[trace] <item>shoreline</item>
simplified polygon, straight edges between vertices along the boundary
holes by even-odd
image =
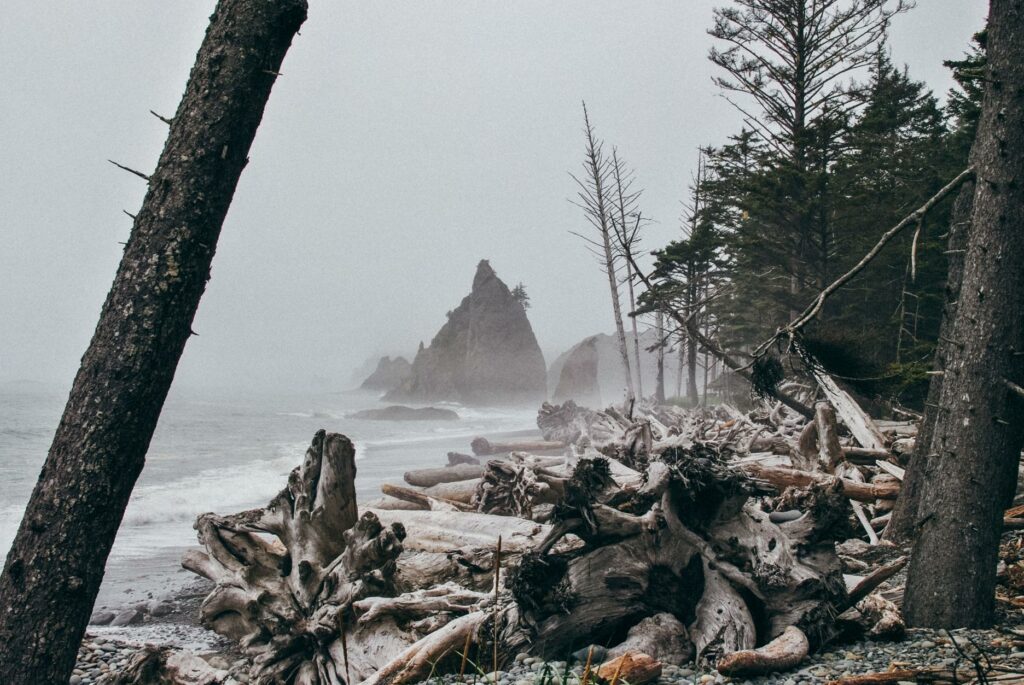
[[[86,632],[87,638],[94,637],[137,646],[148,644],[189,649],[198,653],[230,651],[232,644],[224,638],[202,627],[199,620],[199,608],[213,584],[180,567],[180,559],[185,550],[199,545],[162,547],[156,554],[143,557],[113,557],[109,560],[103,583],[94,606],[93,615],[104,613],[116,615],[135,609],[139,614],[137,622],[119,626],[90,624]],[[471,432],[454,436],[427,436],[421,439],[414,438],[389,446],[400,451],[414,449],[419,453],[424,445],[438,450],[432,459],[424,463],[431,467],[441,467],[447,464],[445,442],[460,440],[458,451],[470,453]],[[382,470],[377,463],[376,483],[357,488],[359,507],[381,496],[380,483],[402,479],[405,470],[424,466],[399,460]],[[541,437],[540,429],[534,428],[490,432],[486,437],[497,442]],[[166,614],[154,617],[149,608],[158,603],[169,605],[172,609]],[[302,455],[296,454],[294,466],[299,466]],[[367,455],[372,454],[375,448],[371,446]],[[484,455],[482,461],[492,458]]]

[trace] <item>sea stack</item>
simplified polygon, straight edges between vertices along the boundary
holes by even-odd
[[[586,339],[571,349],[561,368],[557,385],[552,398],[555,403],[561,403],[571,399],[582,406],[591,407],[602,407],[601,392],[598,377],[598,364],[599,358],[596,335]]]
[[[523,305],[497,276],[486,259],[478,264],[470,294],[448,316],[448,320],[427,347],[421,347],[413,362],[411,374],[401,385],[386,395],[387,400],[417,401],[424,402],[444,400],[477,405],[540,403],[546,398],[546,369],[545,362]]]
[[[411,365],[404,357],[398,356],[393,359],[387,355],[380,359],[374,372],[363,381],[360,387],[365,390],[389,391],[395,389],[411,375]]]

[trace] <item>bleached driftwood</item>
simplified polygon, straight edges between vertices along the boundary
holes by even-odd
[[[480,478],[483,473],[483,467],[479,465],[462,463],[447,467],[409,471],[404,474],[404,480],[410,485],[420,487],[429,487],[444,483],[448,483]]]
[[[831,376],[819,369],[812,369],[813,374],[821,389],[840,418],[863,448],[874,449],[886,449],[885,440],[875,423],[849,395],[839,387]]]
[[[215,581],[216,588],[203,605],[204,624],[239,641],[254,660],[254,683],[332,685],[364,681],[380,685],[402,685],[454,667],[467,640],[489,655],[497,643],[500,660],[519,652],[549,655],[571,651],[621,635],[645,617],[666,613],[683,625],[679,633],[700,660],[727,668],[777,669],[802,657],[798,633],[812,651],[829,641],[837,629],[833,618],[849,604],[832,536],[850,514],[847,496],[866,503],[897,496],[898,485],[868,483],[847,463],[826,409],[819,413],[824,428],[815,427],[813,471],[774,466],[789,457],[769,453],[735,460],[734,454],[770,437],[796,450],[804,419],[777,407],[744,414],[730,407],[691,412],[640,405],[631,413],[612,408],[598,413],[568,404],[544,408],[538,421],[557,431],[578,430],[568,457],[540,457],[512,451],[507,460],[409,472],[406,481],[419,487],[387,486],[383,490],[429,510],[367,509],[359,518],[354,503],[354,456],[346,437],[318,433],[302,467],[293,472],[288,488],[266,508],[225,517],[205,515],[196,523],[205,550],[188,552],[185,566]],[[789,510],[765,512],[758,499],[784,490]],[[502,541],[500,582],[494,588],[497,537]]]

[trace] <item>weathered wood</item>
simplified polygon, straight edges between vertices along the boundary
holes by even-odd
[[[814,423],[816,428],[818,440],[818,459],[823,468],[830,473],[834,471],[836,467],[843,459],[843,453],[839,441],[835,412],[830,404],[826,402],[818,402],[815,406],[815,418]]]
[[[842,448],[843,457],[851,463],[862,465],[874,465],[876,461],[885,460],[893,455],[888,449],[876,449],[850,446],[846,446]]]
[[[468,504],[472,502],[479,484],[479,479],[469,479],[469,480],[441,483],[426,488],[422,491],[429,496],[447,500],[451,500]]]
[[[403,542],[404,549],[432,552],[445,552],[461,549],[477,549],[493,546],[498,535],[503,536],[505,553],[522,553],[538,545],[551,530],[551,526],[508,516],[500,516],[471,512],[444,512],[368,510],[375,514],[385,526],[401,523],[405,527],[407,536]],[[563,542],[570,548],[579,546],[579,539],[571,538]]]
[[[426,488],[443,483],[448,483],[481,478],[484,472],[484,467],[480,465],[468,464],[460,464],[456,465],[438,468],[413,470],[405,473],[403,479],[410,485]]]
[[[872,502],[879,499],[896,499],[899,494],[899,485],[877,485],[857,482],[846,478],[839,478],[781,467],[767,466],[756,463],[748,463],[741,467],[752,476],[770,483],[780,489],[791,486],[805,488],[814,485],[826,485],[854,500],[865,502]]]
[[[663,669],[663,664],[645,653],[632,651],[607,661],[598,668],[596,673],[599,678],[610,683],[614,680],[632,685],[643,685],[656,680],[661,676]]]
[[[475,508],[465,503],[431,496],[421,491],[385,483],[381,485],[381,490],[384,495],[414,503],[430,510],[447,511],[471,511]]]
[[[134,653],[123,668],[111,671],[104,679],[105,685],[222,685],[236,681],[230,677],[228,671],[210,666],[205,660],[190,652],[147,644]]]
[[[807,657],[810,645],[805,634],[795,626],[789,626],[780,636],[760,648],[729,653],[720,658],[715,668],[725,676],[749,676],[780,672],[784,672],[797,666]]]
[[[813,374],[820,387],[839,417],[847,427],[862,447],[873,449],[886,449],[885,439],[873,421],[853,399],[850,395],[840,388],[828,374],[819,369],[812,369]]]
[[[372,512],[357,519],[355,500],[355,451],[350,441],[342,435],[317,432],[302,464],[292,472],[287,486],[267,507],[226,517],[204,514],[195,523],[203,550],[189,550],[182,559],[182,566],[214,582],[215,588],[202,604],[201,617],[204,626],[240,642],[252,659],[255,682],[331,685],[346,677],[346,668],[362,678],[381,665],[380,654],[417,640],[415,627],[403,630],[388,626],[352,634],[343,644],[342,635],[354,602],[371,597],[387,597],[397,594],[395,561],[403,551],[404,528],[397,523],[385,528]],[[269,542],[263,535],[276,536],[277,542]]]
[[[467,635],[475,635],[488,618],[488,614],[482,611],[476,611],[454,620],[424,637],[393,657],[370,676],[362,681],[361,685],[401,685],[422,680],[429,674],[433,665],[446,655],[453,654],[465,644]]]
[[[909,557],[901,557],[896,560],[877,569],[867,576],[863,578],[850,590],[847,602],[847,606],[852,606],[871,593],[883,582],[895,575],[906,566]]]
[[[872,527],[862,505],[853,499],[850,502],[856,517],[864,529],[868,537],[870,544],[874,545],[878,544],[879,540],[876,532]]]
[[[306,0],[220,0],[215,9],[155,170],[147,178],[148,190],[136,216],[115,277],[69,395],[64,412],[0,578],[0,683],[68,683],[118,528],[147,451],[210,274],[210,267],[221,229],[283,59],[306,14]]]
[[[565,448],[565,443],[560,441],[551,441],[541,440],[500,443],[493,443],[482,437],[476,437],[470,445],[475,456],[488,456],[516,452],[540,452],[559,451]]]
[[[898,480],[903,481],[905,477],[905,470],[900,467],[885,460],[879,460],[874,463],[877,467],[893,476]]]
[[[426,510],[430,508],[425,504],[416,503],[387,496],[382,496],[364,503],[363,506],[370,509],[393,510]]]

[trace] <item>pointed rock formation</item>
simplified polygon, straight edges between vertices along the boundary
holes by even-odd
[[[582,406],[593,407],[602,407],[600,388],[598,378],[598,365],[599,357],[597,343],[597,337],[593,336],[584,340],[571,349],[561,368],[557,385],[553,397],[554,402],[560,404],[570,399]]]
[[[385,397],[389,400],[420,401],[450,400],[470,404],[540,403],[546,397],[546,369],[544,359],[523,307],[492,269],[486,259],[478,264],[471,293],[448,315],[448,319],[427,348],[421,347],[413,363],[410,377]]]
[[[404,357],[398,356],[393,359],[388,356],[384,356],[379,361],[375,370],[362,383],[360,388],[366,390],[376,390],[389,391],[395,389],[411,376],[412,366]]]

